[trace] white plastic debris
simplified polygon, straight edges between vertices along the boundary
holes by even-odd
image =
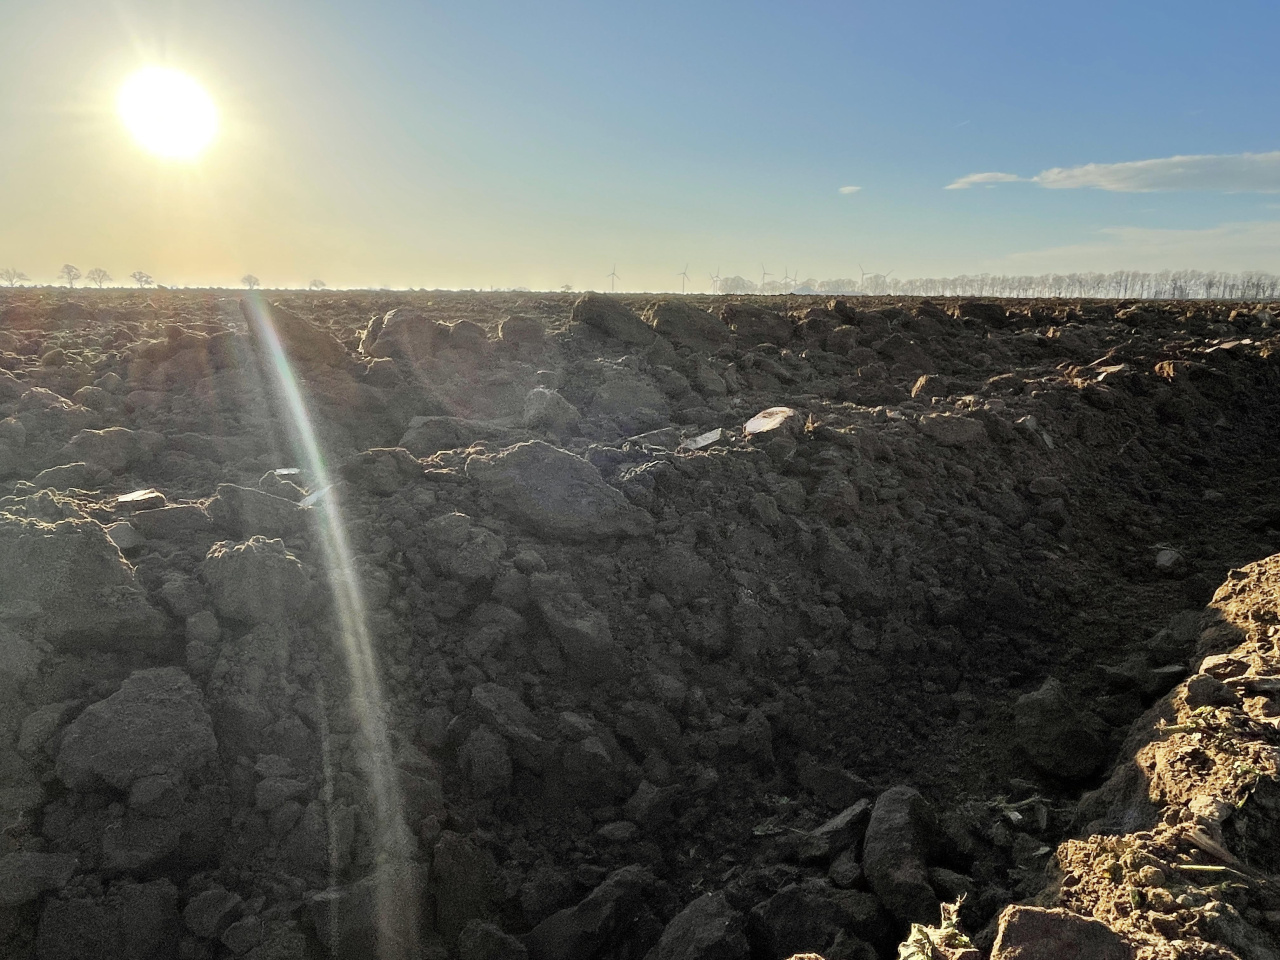
[[[745,435],[750,436],[775,430],[787,422],[790,418],[799,416],[799,412],[790,407],[780,406],[767,409],[759,413],[746,422],[743,428]]]
[[[301,507],[308,507],[312,506],[326,496],[337,484],[331,484],[323,488],[308,495],[298,502]]]
[[[274,469],[269,472],[279,477],[290,476],[294,476],[301,473],[301,469],[296,467],[284,467]]]
[[[695,450],[704,448],[720,440],[723,435],[723,428],[716,428],[712,430],[704,433],[685,441],[680,444],[680,449]]]
[[[117,508],[132,511],[157,508],[165,506],[166,500],[163,494],[153,488],[148,488],[121,495],[115,499]]]

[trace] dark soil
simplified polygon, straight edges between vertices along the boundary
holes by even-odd
[[[1280,368],[1274,315],[1260,303],[654,297],[431,293],[285,293],[244,301],[218,293],[0,291],[0,816],[0,955],[18,957],[434,956],[563,958],[893,956],[912,922],[937,922],[937,904],[964,895],[960,923],[987,950],[1004,906],[1029,899],[1098,917],[1147,957],[1194,933],[1206,956],[1264,958],[1280,932],[1280,904],[1268,899],[1275,788],[1274,690],[1261,681],[1234,702],[1198,678],[1201,657],[1245,641],[1202,612],[1230,572],[1280,551]],[[1114,845],[1140,831],[1192,829],[1194,796],[1236,796],[1248,784],[1250,834],[1235,851],[1256,892],[1198,902],[1177,922],[1131,923],[1139,862]],[[1187,792],[1148,798],[1119,781],[1159,717],[1186,726],[1188,689],[1252,744],[1238,768],[1192,757],[1168,776]],[[771,429],[746,435],[746,421],[777,406]],[[1161,833],[1154,856],[1172,871],[1175,841]],[[1099,893],[1097,868],[1124,890]]]

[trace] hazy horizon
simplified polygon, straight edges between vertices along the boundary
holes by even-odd
[[[248,271],[283,289],[322,279],[335,288],[604,289],[616,263],[621,288],[677,292],[686,262],[693,288],[709,289],[709,275],[856,277],[863,271],[915,277],[1132,270],[1280,271],[1280,136],[1274,130],[1275,99],[1251,71],[1231,69],[1242,43],[1280,28],[1280,7],[1260,2],[1237,3],[1231,17],[1209,18],[1190,3],[1076,4],[1070,11],[987,0],[960,8],[934,0],[910,4],[662,2],[635,10],[560,0],[533,8],[500,0],[453,6],[380,0],[357,8],[286,0],[268,7],[238,0],[212,5],[126,0],[108,6],[68,0],[56,9],[30,5],[9,12],[0,47],[0,264],[49,280],[63,262],[103,267],[117,277],[141,269],[172,286],[232,285]],[[155,64],[179,69],[206,90],[219,120],[209,145],[181,159],[148,152],[121,122],[115,99],[128,78]]]
[[[790,278],[791,284],[769,281],[758,284],[739,276],[717,277],[716,290],[605,290],[597,288],[574,289],[566,284],[557,289],[518,287],[332,287],[318,280],[299,286],[263,286],[256,276],[254,285],[160,285],[144,274],[145,283],[116,283],[108,276],[75,287],[65,282],[38,284],[8,268],[0,268],[0,290],[49,290],[68,293],[89,292],[145,293],[157,289],[161,291],[299,293],[318,295],[350,293],[456,293],[557,294],[574,297],[586,293],[605,293],[620,296],[737,296],[820,297],[827,296],[878,297],[983,297],[1001,299],[1069,298],[1104,299],[1159,299],[1280,300],[1280,275],[1260,271],[1235,273],[1188,270],[1151,272],[1129,271],[1011,276],[983,274],[944,278],[900,278],[877,275],[823,280]]]

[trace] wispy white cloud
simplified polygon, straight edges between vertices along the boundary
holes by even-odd
[[[863,188],[859,186],[843,186],[839,188],[838,192],[845,195],[857,193]]]
[[[1108,164],[1092,163],[1068,168],[1054,167],[1029,178],[1003,173],[976,173],[959,178],[945,189],[966,189],[974,185],[1004,182],[1032,182],[1049,189],[1069,189],[1090,188],[1116,192],[1188,191],[1280,193],[1280,151],[1264,153],[1247,153],[1228,155],[1192,155]]]
[[[988,185],[1005,182],[1019,182],[1025,179],[1013,174],[994,172],[982,172],[968,175],[960,178],[948,185],[945,189],[951,190],[968,189],[976,185]]]
[[[993,271],[1017,273],[1088,271],[1110,272],[1119,269],[1155,270],[1189,268],[1239,271],[1256,269],[1273,271],[1280,260],[1280,220],[1226,223],[1202,229],[1161,229],[1130,227],[1117,227],[1100,230],[1095,238],[1081,243],[1013,253],[990,265]]]

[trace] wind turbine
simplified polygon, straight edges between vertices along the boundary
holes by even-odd
[[[784,278],[783,282],[784,286],[788,284],[794,284],[796,280],[796,277],[790,275],[784,266]]]
[[[762,275],[761,288],[763,289],[765,281],[768,276],[772,276],[772,274],[768,272],[762,263]]]
[[[687,272],[688,263],[686,263],[684,270],[677,275],[682,277],[682,296],[685,292],[685,285],[689,278]]]
[[[616,262],[610,274],[606,275],[611,281],[611,293],[615,291],[615,282],[619,278],[616,272]]]
[[[709,276],[712,282],[712,294],[714,295],[718,292],[718,288],[721,281],[721,278],[719,274],[719,267],[715,273]]]
[[[883,295],[887,290],[887,281],[889,277],[896,269],[883,273],[868,274],[871,278],[873,285],[877,288],[873,295]],[[861,284],[863,293],[868,293],[865,287],[865,279],[867,275],[864,270]]]

